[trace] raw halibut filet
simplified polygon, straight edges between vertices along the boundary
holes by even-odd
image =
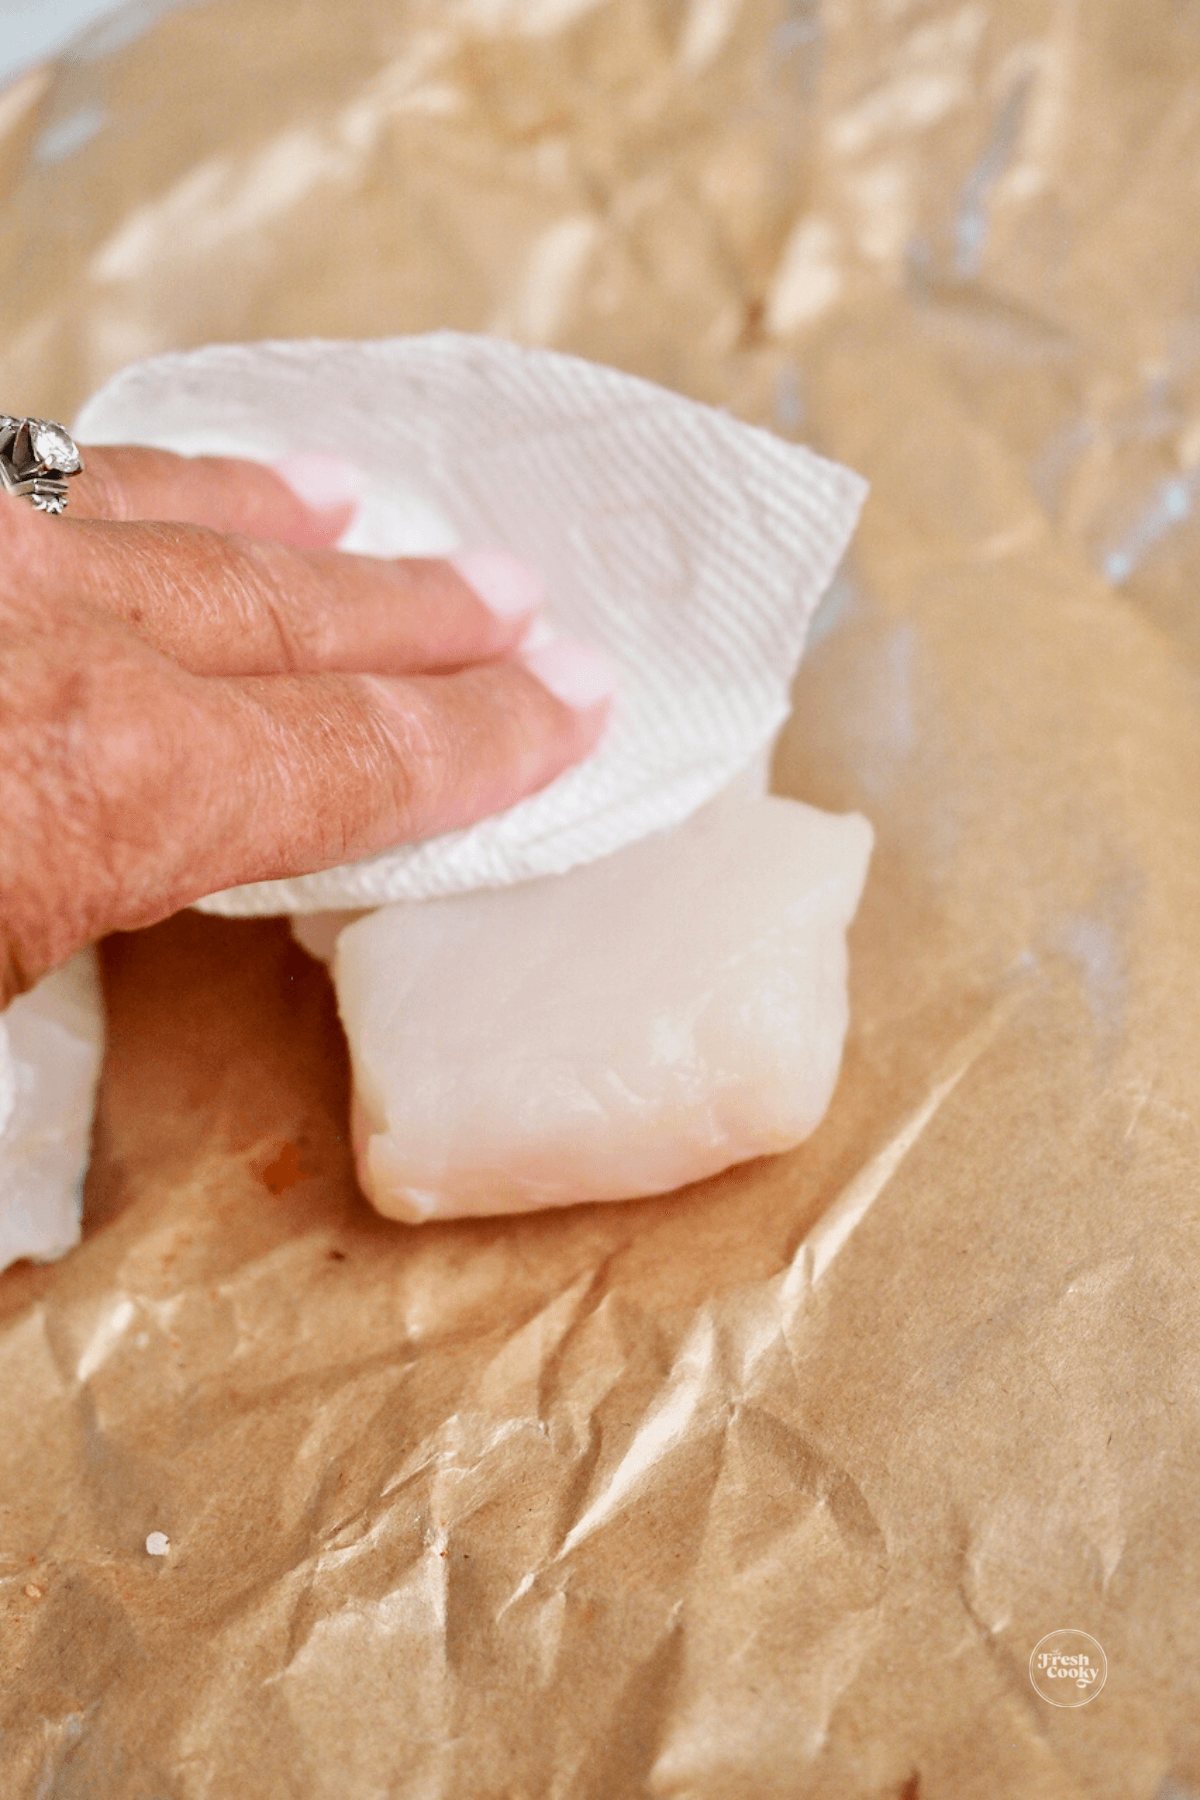
[[[665,1192],[752,1157],[789,1149],[815,1130],[833,1094],[847,1021],[845,932],[857,906],[872,845],[871,827],[859,815],[833,816],[783,798],[716,801],[682,826],[566,874],[510,888],[382,908],[344,929],[337,943],[334,975],[355,1078],[354,1135],[360,1182],[382,1214],[409,1221],[502,1213]]]
[[[24,1256],[39,1261],[55,1259],[79,1242],[83,1183],[88,1164],[96,1087],[104,1049],[105,1016],[94,950],[82,951],[0,1012],[0,1270]]]

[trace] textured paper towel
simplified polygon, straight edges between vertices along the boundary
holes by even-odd
[[[722,788],[763,748],[787,716],[789,687],[811,617],[853,530],[866,488],[859,476],[765,432],[627,375],[563,355],[452,333],[363,343],[307,342],[220,346],[152,359],[123,371],[85,405],[74,428],[85,442],[139,441],[190,453],[231,452],[266,460],[315,444],[344,453],[370,474],[370,486],[344,548],[384,554],[438,554],[462,545],[503,544],[537,564],[548,580],[554,626],[604,645],[620,667],[621,685],[610,727],[598,752],[540,793],[473,827],[333,870],[236,888],[200,903],[207,910],[231,914],[304,912],[446,895],[565,871],[682,820]]]
[[[104,1045],[104,1014],[94,952],[88,949],[45,978],[0,1014],[0,1270],[22,1256],[45,1261],[61,1255],[79,1241],[82,1185],[88,1162],[94,1097]]]

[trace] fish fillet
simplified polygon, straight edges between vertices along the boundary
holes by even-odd
[[[95,953],[89,949],[75,956],[0,1013],[0,1270],[24,1256],[39,1261],[55,1259],[79,1242],[83,1182],[88,1164],[95,1094],[104,1047],[105,1018]]]
[[[505,889],[383,907],[341,930],[335,953],[335,982],[354,1067],[354,1144],[361,1186],[382,1214],[409,1221],[496,1214],[665,1192],[750,1158],[791,1148],[815,1130],[833,1095],[847,1022],[845,932],[859,900],[872,844],[871,826],[859,815],[833,816],[784,798],[721,798],[678,827],[566,874]]]

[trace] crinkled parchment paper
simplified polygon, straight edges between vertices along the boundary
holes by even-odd
[[[132,357],[216,338],[489,329],[618,364],[809,442],[872,479],[854,555],[819,621],[775,768],[780,790],[872,817],[880,842],[853,940],[853,1028],[833,1110],[809,1145],[666,1199],[410,1233],[374,1218],[354,1189],[346,1140],[346,1066],[326,977],[275,924],[185,917],[105,947],[111,1030],[83,1247],[53,1269],[16,1268],[0,1281],[0,1786],[16,1800],[744,1800],[1185,1798],[1200,1788],[1200,1132],[1200,528],[1200,8],[1183,0],[688,0],[209,1],[165,12],[145,5],[3,99],[2,403],[68,418],[91,387]],[[1037,1640],[1064,1626],[1090,1632],[1108,1654],[1107,1685],[1082,1709],[1048,1706],[1026,1673]]]

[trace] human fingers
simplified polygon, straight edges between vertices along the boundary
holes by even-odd
[[[122,522],[151,520],[188,522],[222,532],[241,532],[310,547],[333,545],[349,525],[362,491],[357,471],[342,459],[318,452],[298,454],[271,466],[230,457],[206,456],[186,457],[162,450],[132,446],[80,446],[85,470],[70,482],[70,518]]]
[[[206,726],[211,734],[210,767],[217,775],[217,809],[201,891],[331,866],[467,826],[539,790],[596,746],[607,718],[614,677],[607,657],[589,646],[560,639],[518,660],[477,666],[444,676],[407,678],[323,676],[238,679],[206,684]]]
[[[131,626],[147,642],[198,675],[240,675],[327,671],[400,673],[445,669],[505,655],[520,641],[544,595],[539,577],[505,550],[469,551],[452,560],[369,558],[177,524],[46,521],[29,512],[8,546],[8,574],[22,573],[25,587],[63,605],[80,605]]]
[[[80,632],[71,654],[50,659],[35,636],[14,643],[0,687],[22,695],[26,729],[1,717],[7,747],[0,761],[0,798],[7,825],[0,880],[0,1003],[86,943],[112,930],[145,926],[207,893],[245,882],[298,875],[471,823],[532,793],[593,747],[603,728],[612,681],[606,662],[582,646],[551,644],[521,662],[496,663],[445,676],[403,679],[324,675],[209,680],[192,676],[118,633],[101,642]]]

